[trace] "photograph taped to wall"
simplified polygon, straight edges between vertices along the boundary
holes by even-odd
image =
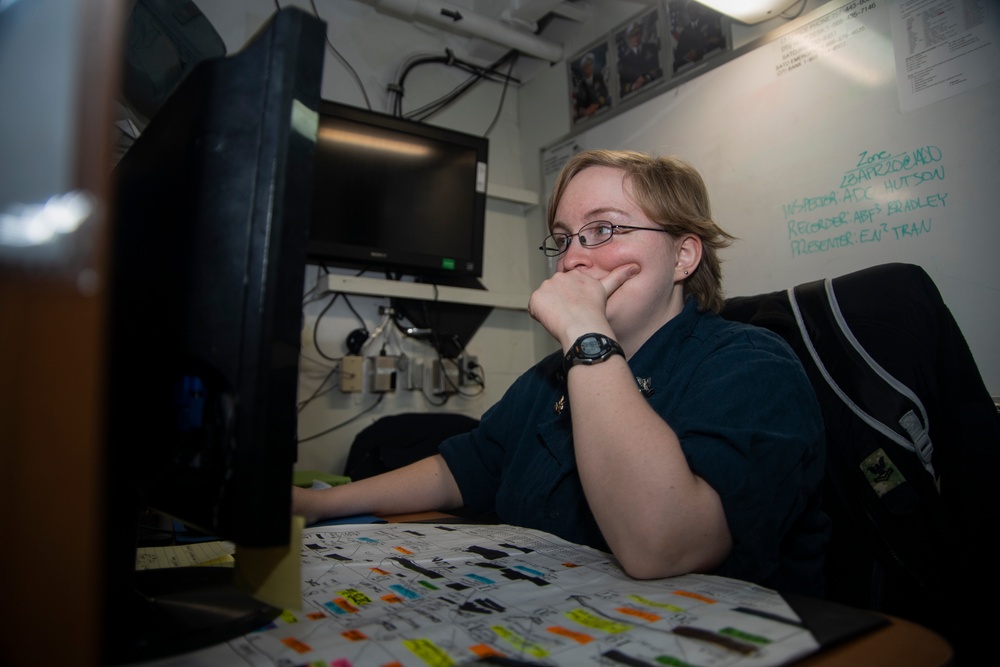
[[[583,50],[568,61],[570,84],[570,101],[572,120],[574,124],[594,117],[613,107],[610,81],[609,42],[605,39]]]
[[[618,97],[622,100],[663,80],[665,54],[661,38],[660,11],[656,9],[633,19],[613,33],[616,50],[616,68]]]
[[[730,48],[731,41],[727,36],[729,25],[722,15],[693,0],[671,0],[667,3],[669,19],[673,68],[675,74],[682,73],[696,67],[705,59],[724,52]]]

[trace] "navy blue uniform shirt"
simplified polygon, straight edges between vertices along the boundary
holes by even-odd
[[[819,508],[825,453],[823,422],[814,391],[797,357],[782,338],[764,329],[723,319],[714,313],[699,313],[694,299],[689,297],[681,314],[666,323],[628,362],[651,407],[674,429],[692,471],[707,481],[721,498],[734,546],[728,558],[711,573],[742,579],[782,591],[822,595],[823,551],[829,535],[829,521]],[[561,353],[554,353],[519,377],[500,401],[488,410],[474,431],[447,439],[439,448],[460,489],[466,507],[476,512],[495,513],[501,522],[548,531],[570,541],[609,551],[608,547],[589,508],[576,467],[570,417],[572,402],[566,394]],[[565,408],[556,407],[565,396]]]

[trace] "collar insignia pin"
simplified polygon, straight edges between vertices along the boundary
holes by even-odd
[[[558,399],[554,405],[554,411],[556,415],[561,415],[565,408],[566,401],[565,394]]]
[[[652,378],[644,378],[636,377],[640,392],[642,395],[647,397],[651,396],[655,392],[652,388]]]

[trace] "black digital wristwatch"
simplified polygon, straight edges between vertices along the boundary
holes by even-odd
[[[591,365],[602,362],[614,355],[625,356],[623,349],[617,342],[604,334],[596,333],[587,333],[577,339],[564,356],[564,371],[568,373],[569,369],[576,365]]]

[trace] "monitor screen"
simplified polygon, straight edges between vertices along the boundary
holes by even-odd
[[[240,53],[199,63],[166,101],[115,168],[116,197],[111,238],[107,398],[107,542],[104,658],[107,663],[128,662],[186,650],[251,631],[278,612],[228,586],[232,568],[197,568],[136,572],[138,517],[152,509],[209,535],[248,547],[290,546],[292,469],[296,458],[298,361],[302,319],[301,303],[326,25],[298,9],[280,10]]]
[[[367,269],[424,277],[482,277],[488,139],[332,102],[323,102],[320,115],[312,218],[307,249],[311,263]]]

